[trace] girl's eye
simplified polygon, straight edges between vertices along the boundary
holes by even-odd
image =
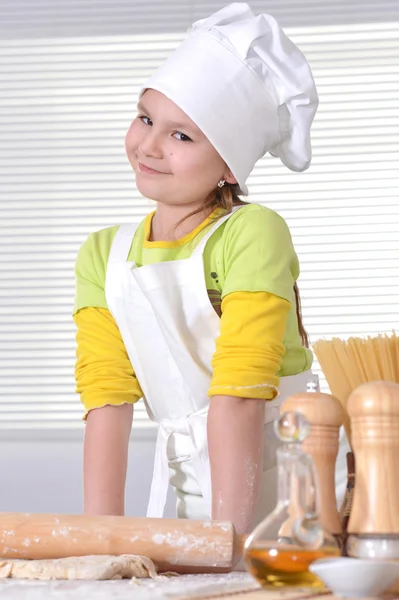
[[[185,134],[180,132],[176,132],[174,135],[176,138],[177,139],[180,141],[185,142],[191,142],[192,140]],[[175,136],[180,136],[178,137]]]
[[[138,117],[145,125],[152,126],[153,123],[152,122],[150,118],[144,115],[139,115]]]

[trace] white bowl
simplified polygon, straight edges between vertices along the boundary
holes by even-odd
[[[308,567],[310,571],[322,580],[325,584],[334,594],[345,597],[359,598],[379,596],[395,582],[399,577],[399,562],[381,560],[361,559],[341,557],[343,558],[320,559],[315,561]]]

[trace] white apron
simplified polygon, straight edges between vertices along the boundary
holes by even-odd
[[[163,517],[169,482],[175,487],[178,500],[177,511],[180,518],[211,518],[211,484],[207,437],[207,415],[209,404],[208,391],[212,375],[211,363],[220,329],[220,320],[208,298],[203,261],[203,254],[207,241],[230,215],[218,220],[197,246],[190,258],[153,264],[137,268],[135,264],[127,261],[136,226],[123,224],[117,232],[110,253],[106,278],[106,299],[110,310],[119,328],[131,362],[142,389],[149,418],[159,424],[154,468],[147,517]],[[276,451],[278,443],[273,432],[273,422],[279,414],[279,405],[288,395],[305,390],[310,371],[296,376],[281,378],[279,397],[271,402],[265,402],[265,440],[263,485],[256,521],[260,520],[274,507],[276,496]]]

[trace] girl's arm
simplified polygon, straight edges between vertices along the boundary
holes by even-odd
[[[263,471],[263,436],[265,400],[242,398],[221,395],[212,397],[208,415],[208,442],[211,468],[212,490],[212,519],[232,521],[240,534],[249,533],[252,529],[256,506],[260,490]]]
[[[208,418],[208,434],[213,494],[213,518],[232,520],[240,533],[249,533],[252,529],[255,510],[262,482],[263,469],[264,403],[275,398],[278,392],[279,379],[278,374],[285,351],[284,338],[287,327],[287,318],[291,305],[287,300],[265,292],[232,292],[222,299],[221,329],[212,363],[213,375],[209,393],[211,403]]]
[[[133,404],[124,404],[120,406],[113,406],[107,405],[89,412],[86,425],[84,444],[84,514],[111,515],[124,515],[124,508],[125,486],[128,457],[128,447],[133,415]]]
[[[87,307],[75,313],[74,319],[77,326],[77,359],[75,371],[78,392],[85,409],[86,426],[84,448],[84,510],[86,514],[101,514],[124,515],[124,497],[128,452],[128,444],[133,415],[133,404],[141,397],[142,393],[130,362],[119,330],[110,312],[105,308]]]

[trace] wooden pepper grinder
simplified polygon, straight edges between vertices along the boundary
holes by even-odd
[[[320,493],[321,521],[324,528],[334,535],[340,536],[342,532],[341,520],[338,513],[335,486],[335,465],[338,452],[339,440],[339,430],[345,419],[344,411],[339,401],[334,397],[319,391],[318,381],[312,380],[307,385],[307,391],[290,396],[281,406],[281,412],[296,411],[305,415],[311,426],[310,436],[302,444],[303,451],[312,456],[318,476]]]
[[[376,381],[364,384],[355,389],[350,396],[347,405],[352,427],[352,443],[356,464],[356,481],[351,512],[348,525],[349,536],[347,549],[349,556],[380,558],[399,558],[399,384],[386,381]]]

